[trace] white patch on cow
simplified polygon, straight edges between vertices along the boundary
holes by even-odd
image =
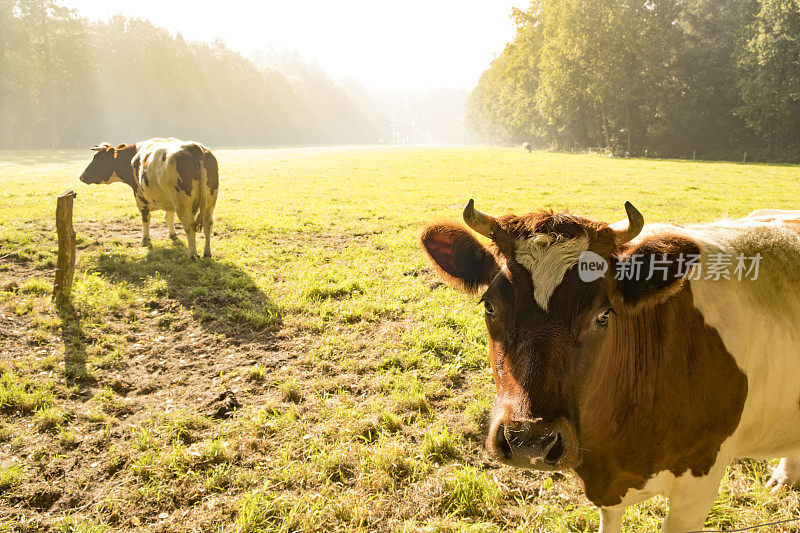
[[[538,305],[544,310],[548,309],[550,299],[557,286],[561,283],[567,271],[577,263],[582,252],[587,251],[589,242],[588,237],[565,238],[555,235],[537,234],[533,237],[518,240],[516,247],[516,261],[530,272],[534,288],[534,297]]]
[[[147,203],[151,211],[162,210],[176,213],[187,235],[189,255],[196,255],[195,230],[195,217],[201,214],[205,238],[205,254],[210,255],[210,230],[218,190],[212,194],[208,188],[207,171],[201,164],[201,182],[193,182],[191,194],[187,195],[179,186],[179,175],[177,169],[177,154],[191,144],[196,144],[208,150],[205,146],[194,141],[184,141],[174,138],[153,138],[136,144],[137,151],[133,158],[139,162],[139,173],[135,178],[138,193]],[[145,173],[147,177],[146,183],[144,179]]]
[[[720,482],[728,464],[732,459],[728,452],[732,440],[728,439],[722,445],[715,464],[711,467],[707,475],[695,476],[688,470],[677,477],[671,471],[662,471],[650,477],[641,488],[628,490],[618,505],[601,508],[604,521],[601,533],[617,533],[621,531],[622,519],[625,508],[649,499],[658,494],[669,498],[669,512],[662,525],[662,533],[673,533],[702,530],[706,517],[718,494]]]
[[[694,477],[689,471],[677,477],[669,472],[661,472],[651,477],[641,489],[628,491],[620,504],[601,510],[604,520],[603,533],[620,532],[622,511],[626,507],[660,494],[670,498],[670,511],[663,525],[662,532],[700,530],[718,492],[718,486],[726,466],[736,457],[765,457],[788,456],[773,473],[774,485],[788,484],[800,476],[800,329],[797,325],[800,314],[800,236],[796,230],[800,225],[800,211],[759,210],[739,220],[724,220],[704,225],[678,226],[659,224],[647,225],[632,245],[663,233],[686,236],[701,246],[701,274],[713,253],[749,257],[761,254],[758,279],[706,279],[702,276],[689,281],[695,305],[709,326],[715,329],[748,381],[747,395],[737,430],[721,445],[715,464],[707,475]]]
[[[800,219],[800,211],[796,210],[766,209],[763,209],[754,211],[747,215],[746,219],[767,222],[775,220],[796,220]]]
[[[771,494],[777,494],[785,488],[790,488],[800,481],[800,455],[796,455],[791,457],[784,457],[780,462],[778,466],[774,469],[770,479],[765,486],[771,489]]]
[[[796,454],[800,449],[800,345],[800,329],[797,324],[800,312],[800,234],[782,224],[788,219],[783,218],[772,222],[763,222],[751,219],[743,219],[712,225],[687,228],[687,235],[699,242],[703,250],[701,261],[706,261],[709,254],[722,253],[751,257],[758,253],[761,257],[758,279],[705,280],[690,281],[696,308],[702,313],[707,324],[714,328],[748,380],[748,392],[738,428],[733,436],[736,456],[771,457]]]

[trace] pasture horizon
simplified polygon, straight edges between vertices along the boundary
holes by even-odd
[[[320,179],[313,173],[321,170],[341,176],[353,171],[347,178],[354,183],[394,181],[408,186],[408,177],[396,174],[412,168],[422,180],[428,176],[447,177],[452,191],[460,191],[462,203],[448,216],[460,220],[460,207],[473,196],[478,206],[488,211],[487,199],[495,202],[494,207],[522,213],[544,207],[565,208],[586,216],[612,220],[623,212],[622,203],[628,199],[641,207],[647,221],[664,221],[663,216],[684,216],[689,223],[701,203],[705,208],[702,221],[717,217],[735,217],[764,206],[758,202],[773,202],[768,207],[791,208],[796,165],[781,163],[713,161],[684,159],[614,158],[598,154],[540,151],[526,154],[515,148],[466,144],[434,145],[367,144],[363,145],[306,145],[254,147],[213,147],[220,161],[221,180],[225,180],[227,169],[237,178],[242,166],[256,167],[258,163],[273,163],[266,175],[280,179],[280,170],[287,164],[294,177],[298,171],[305,178]],[[30,150],[0,150],[0,178],[23,178],[28,171],[41,180],[50,171],[51,184],[90,194],[131,193],[121,185],[89,189],[76,178],[91,159],[92,151],[84,149]],[[720,197],[715,183],[734,179],[745,180],[731,185],[748,192],[748,198]],[[605,198],[596,203],[586,202],[586,185],[596,189],[614,188],[618,192],[617,203]],[[506,179],[524,180],[508,191],[516,194],[501,195],[490,184]],[[283,156],[298,155],[297,167]],[[697,196],[705,190],[713,193],[704,199]],[[655,199],[656,203],[648,208],[647,198]],[[481,202],[481,191],[490,191]],[[347,163],[343,169],[336,166],[341,162]],[[355,163],[363,157],[363,166]],[[301,166],[313,163],[307,170]]]

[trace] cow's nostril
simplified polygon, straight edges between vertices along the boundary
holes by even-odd
[[[555,443],[559,438],[561,434],[557,434],[551,435],[545,438],[541,441],[541,445],[542,449],[549,450]]]
[[[566,447],[561,433],[559,431],[555,436],[548,438],[548,444],[550,444],[549,448],[545,456],[545,460],[548,464],[555,465],[563,456],[566,451]]]
[[[512,452],[510,444],[506,435],[507,428],[502,424],[498,426],[495,434],[494,441],[495,449],[507,460],[512,458]]]

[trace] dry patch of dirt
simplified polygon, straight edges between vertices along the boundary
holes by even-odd
[[[236,519],[238,491],[203,490],[202,484],[174,481],[160,486],[155,479],[153,491],[169,491],[169,496],[150,496],[144,501],[167,500],[162,508],[151,502],[134,506],[124,503],[145,490],[148,466],[137,466],[138,444],[156,421],[184,420],[184,413],[196,413],[213,424],[200,423],[184,446],[224,434],[238,423],[277,400],[306,413],[304,384],[313,383],[318,394],[347,390],[357,402],[375,401],[375,379],[371,374],[381,363],[380,344],[396,344],[413,325],[403,320],[368,321],[342,332],[342,343],[364,360],[354,368],[339,362],[310,362],[308,354],[321,349],[320,331],[301,321],[290,319],[264,331],[230,330],[197,315],[186,300],[171,294],[169,286],[163,296],[139,298],[126,308],[109,313],[99,325],[78,317],[69,329],[63,325],[68,316],[41,291],[26,293],[26,281],[32,277],[51,279],[52,274],[32,257],[4,263],[5,296],[0,306],[0,375],[14,376],[30,394],[45,389],[52,399],[29,409],[0,409],[0,469],[20,464],[24,468],[16,484],[4,489],[0,483],[0,523],[10,524],[13,531],[59,530],[71,516],[127,530],[167,531],[188,523],[202,530]],[[76,223],[83,253],[100,250],[108,241],[119,241],[123,247],[139,247],[140,230],[137,221]],[[250,459],[240,450],[231,452],[246,469],[244,487],[257,487],[260,465],[248,461],[268,460],[274,449],[259,443],[263,437],[244,435],[243,442],[252,447]],[[85,374],[70,380],[68,369],[78,354]],[[321,242],[343,247],[347,245],[320,235]],[[153,230],[153,238],[166,237],[166,228]],[[297,389],[282,386],[283,382],[299,384]],[[57,419],[48,423],[42,411]],[[44,226],[38,239],[48,238]],[[114,361],[106,360],[118,350]]]
[[[53,397],[47,405],[65,413],[62,423],[45,429],[36,407],[25,412],[11,407],[3,412],[0,398],[0,469],[13,463],[25,465],[19,484],[9,488],[0,487],[0,523],[11,524],[12,530],[37,531],[60,525],[65,516],[86,514],[109,498],[118,498],[132,482],[125,468],[132,459],[127,451],[145,421],[182,412],[198,413],[216,421],[234,419],[242,409],[262,405],[268,381],[259,382],[247,379],[246,369],[256,366],[269,372],[302,354],[304,336],[288,326],[275,331],[220,333],[168,296],[137,303],[119,316],[108,316],[100,333],[81,325],[80,341],[82,351],[108,336],[119,338],[119,361],[92,369],[89,374],[73,381],[64,376],[73,348],[67,347],[59,328],[41,324],[59,319],[59,310],[49,302],[49,295],[19,293],[28,278],[39,275],[46,279],[53,275],[26,258],[10,261],[6,257],[2,279],[7,298],[0,308],[0,379],[6,374],[24,378],[23,389],[48,389]],[[126,221],[106,224],[88,223],[75,225],[77,232],[90,238],[81,245],[89,251],[111,236],[138,246],[139,231]],[[119,527],[136,529],[142,525],[163,522],[156,510],[142,509],[139,515],[113,517]],[[215,505],[206,495],[185,496],[201,508]],[[106,389],[116,393],[112,402],[100,406],[95,400]],[[189,520],[195,509],[188,506],[180,517]],[[24,308],[30,300],[33,309]]]

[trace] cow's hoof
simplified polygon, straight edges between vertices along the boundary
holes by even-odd
[[[210,251],[207,251],[203,253],[203,258],[207,259],[212,257],[212,255]]]
[[[771,494],[777,494],[786,489],[790,489],[794,485],[794,481],[789,474],[788,470],[785,465],[781,462],[772,474],[772,476],[764,487],[770,489]]]
[[[765,486],[767,488],[771,488],[771,494],[775,495],[779,493],[786,488],[788,488],[791,484],[787,476],[782,473],[776,471],[772,476]]]
[[[190,253],[188,257],[191,260],[195,260],[199,259],[199,255],[195,252],[196,253]]]
[[[144,247],[150,248],[152,246],[151,243],[151,239],[149,238],[143,238],[141,242],[141,245]]]
[[[771,488],[771,493],[774,495],[779,493],[785,489],[789,489],[798,482],[798,472],[795,471],[794,465],[787,462],[787,459],[784,458],[774,470],[770,479],[765,486],[767,488]]]
[[[170,239],[174,242],[178,242],[179,240],[177,234],[171,234],[173,235],[169,235]]]

